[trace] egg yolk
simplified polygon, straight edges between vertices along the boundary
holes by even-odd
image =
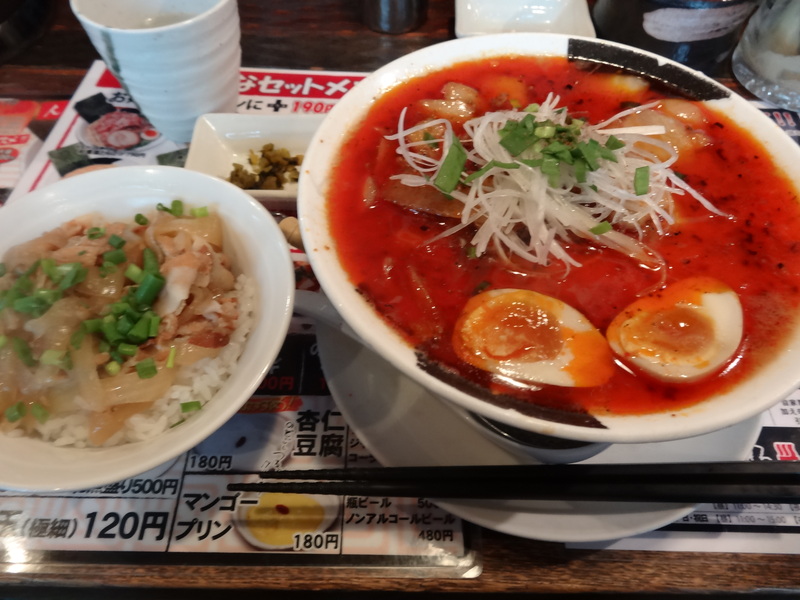
[[[551,359],[558,355],[563,345],[557,320],[540,306],[518,301],[489,303],[470,323],[469,327],[465,329],[465,343],[474,348],[479,348],[488,356],[497,360],[520,359],[535,361]]]
[[[604,384],[612,375],[614,367],[611,350],[601,334],[581,313],[557,299],[527,290],[504,289],[485,292],[469,299],[454,329],[453,342],[455,351],[462,360],[478,368],[519,381],[564,386],[586,387]]]
[[[634,348],[641,354],[664,360],[678,360],[687,356],[704,357],[712,351],[715,338],[713,323],[704,313],[689,307],[678,305],[650,314],[646,314],[632,326],[623,328],[620,335],[622,347],[627,350]]]
[[[743,317],[738,295],[721,281],[707,277],[694,277],[676,282],[657,292],[641,298],[624,309],[609,325],[606,335],[611,347],[625,362],[661,380],[679,382],[690,382],[712,374],[721,368],[733,355],[740,344],[743,333]]]

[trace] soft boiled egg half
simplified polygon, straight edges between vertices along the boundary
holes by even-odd
[[[473,297],[466,304],[456,324],[453,336],[454,349],[460,358],[471,365],[513,380],[533,383],[575,387],[587,387],[601,385],[610,379],[615,369],[612,353],[603,335],[576,309],[555,298],[528,290],[512,289],[499,289],[484,292]]]
[[[724,283],[709,277],[696,277],[682,280],[639,299],[628,306],[612,321],[605,334],[613,351],[626,363],[660,380],[671,382],[688,382],[697,380],[720,370],[734,355],[741,342],[743,331],[743,315],[738,295]]]

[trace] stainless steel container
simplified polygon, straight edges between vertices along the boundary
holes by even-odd
[[[396,34],[406,33],[420,27],[425,21],[427,10],[427,0],[362,0],[362,17],[365,24],[372,30],[383,33]]]

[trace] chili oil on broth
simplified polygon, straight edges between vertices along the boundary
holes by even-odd
[[[342,265],[356,287],[375,308],[419,353],[427,369],[450,383],[525,412],[553,411],[580,414],[639,414],[678,410],[718,394],[755,372],[777,352],[796,323],[800,298],[800,208],[794,186],[772,163],[766,151],[752,135],[721,114],[698,102],[711,144],[680,160],[672,167],[724,214],[713,214],[688,197],[675,197],[678,221],[661,236],[649,231],[643,241],[666,260],[666,284],[699,275],[719,278],[739,294],[744,316],[744,335],[738,353],[719,374],[694,383],[668,384],[618,367],[607,384],[586,388],[546,386],[538,391],[504,385],[487,372],[464,363],[454,353],[451,342],[454,324],[466,301],[482,289],[525,288],[560,299],[583,313],[601,331],[639,294],[659,284],[660,275],[611,250],[576,241],[568,250],[583,266],[568,269],[557,260],[542,268],[515,257],[508,261],[488,254],[476,259],[467,256],[471,230],[436,238],[455,222],[402,207],[377,197],[364,200],[370,178],[379,185],[394,173],[394,147],[383,138],[397,132],[398,115],[407,107],[406,123],[415,123],[424,117],[414,110],[416,100],[440,98],[444,84],[457,81],[480,91],[484,111],[541,102],[550,91],[558,95],[570,114],[596,124],[628,107],[670,97],[653,86],[623,86],[614,73],[585,71],[563,58],[508,57],[460,64],[398,85],[376,100],[359,126],[352,131],[335,171],[337,179],[328,194],[331,230]]]

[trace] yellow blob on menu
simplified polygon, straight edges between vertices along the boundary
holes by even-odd
[[[265,493],[260,495],[258,503],[249,509],[246,513],[247,526],[253,536],[267,546],[286,547],[293,545],[293,536],[298,533],[315,532],[325,518],[325,509],[317,500],[310,496],[302,494],[272,493]]]

